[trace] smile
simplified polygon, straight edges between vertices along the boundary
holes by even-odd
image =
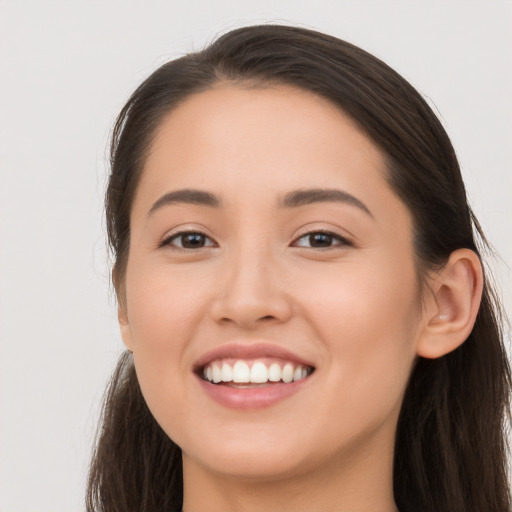
[[[254,384],[261,385],[281,382],[286,384],[304,379],[313,371],[312,367],[300,364],[295,364],[291,362],[264,360],[260,360],[248,361],[239,359],[235,361],[227,360],[218,360],[207,365],[203,368],[202,375],[204,379],[211,383],[237,387],[237,384],[243,384],[247,385]]]
[[[306,383],[310,381],[315,368],[312,364],[287,350],[273,345],[243,345],[236,344],[217,348],[198,360],[195,366],[195,373],[202,388],[210,398],[222,406],[237,409],[255,409],[270,406],[294,394],[304,387]]]

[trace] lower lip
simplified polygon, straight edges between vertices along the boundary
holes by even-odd
[[[309,377],[290,383],[283,383],[271,384],[267,386],[251,388],[239,388],[222,385],[213,384],[198,377],[200,384],[207,394],[215,401],[223,406],[235,409],[254,409],[268,407],[273,405],[293,395],[299,391],[309,379]]]

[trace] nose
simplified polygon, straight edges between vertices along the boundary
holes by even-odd
[[[266,250],[254,251],[239,251],[237,256],[225,262],[224,270],[220,273],[218,281],[219,285],[211,308],[211,312],[214,320],[219,323],[236,325],[245,329],[255,329],[263,325],[276,324],[285,322],[292,316],[292,302],[285,284],[282,271]]]

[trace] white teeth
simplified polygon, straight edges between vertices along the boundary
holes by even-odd
[[[283,382],[288,383],[292,382],[294,373],[294,369],[292,364],[288,363],[284,366],[282,373],[282,378]]]
[[[250,383],[250,369],[248,365],[243,361],[237,361],[233,367],[233,382],[238,383]]]
[[[291,363],[286,363],[283,368],[277,362],[273,362],[269,367],[261,361],[255,361],[251,367],[243,360],[237,360],[233,366],[226,362],[220,362],[212,363],[203,368],[203,378],[208,381],[217,384],[223,382],[227,383],[231,382],[243,384],[263,384],[269,382],[281,382],[288,383],[301,380],[307,377],[309,373],[307,367],[300,365],[295,366]]]
[[[282,371],[280,365],[277,363],[272,363],[269,368],[268,371],[268,375],[269,379],[268,380],[272,382],[279,382],[282,378]]]
[[[221,370],[222,381],[225,382],[231,382],[233,379],[233,371],[231,365],[227,364],[228,363],[223,363]]]
[[[219,365],[214,364],[212,373],[213,381],[214,383],[218,383],[221,382],[222,379],[221,370],[218,366]]]
[[[250,373],[250,382],[255,383],[263,383],[267,382],[269,377],[268,372],[266,365],[261,362],[255,362],[252,366]]]

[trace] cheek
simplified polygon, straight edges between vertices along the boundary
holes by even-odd
[[[299,293],[303,298],[303,308],[316,332],[316,336],[323,345],[326,365],[331,373],[333,388],[347,400],[354,398],[354,402],[370,397],[377,402],[387,403],[400,398],[406,385],[415,357],[415,347],[418,334],[418,314],[419,298],[415,271],[412,264],[400,265],[391,259],[387,266],[379,265],[354,265],[342,269],[329,279],[321,276],[311,276]]]
[[[336,266],[332,265],[320,266],[306,270],[299,268],[294,282],[297,283],[295,294],[304,305],[304,311],[314,312],[319,324],[323,326],[330,335],[347,336],[352,339],[369,334],[373,331],[377,340],[382,329],[386,331],[399,331],[413,328],[418,320],[419,292],[414,265],[408,258],[397,259],[395,254],[385,255],[377,255],[351,260]]]
[[[128,270],[126,287],[129,325],[133,346],[134,361],[140,385],[147,402],[155,417],[161,424],[173,424],[173,414],[161,422],[162,411],[169,411],[169,404],[174,404],[171,409],[180,408],[186,399],[183,383],[189,377],[191,361],[187,351],[202,319],[205,315],[205,292],[199,283],[190,280],[190,275],[167,266],[145,265],[137,262],[134,257],[132,268]]]
[[[190,375],[190,357],[187,357],[187,348],[193,338],[203,313],[204,292],[198,284],[190,281],[190,276],[165,266],[146,265],[136,262],[134,257],[132,271],[127,273],[127,281],[126,286],[129,323],[133,344],[133,355],[138,380],[147,404],[156,420],[169,435],[182,432],[182,421],[176,411],[185,411],[187,404],[189,391],[184,384]]]
[[[135,271],[128,275],[127,286],[128,312],[130,327],[139,350],[179,350],[195,327],[204,310],[205,296],[205,290],[201,284],[202,280],[191,280],[189,274],[169,267],[148,266],[145,270],[142,265],[133,264]]]

